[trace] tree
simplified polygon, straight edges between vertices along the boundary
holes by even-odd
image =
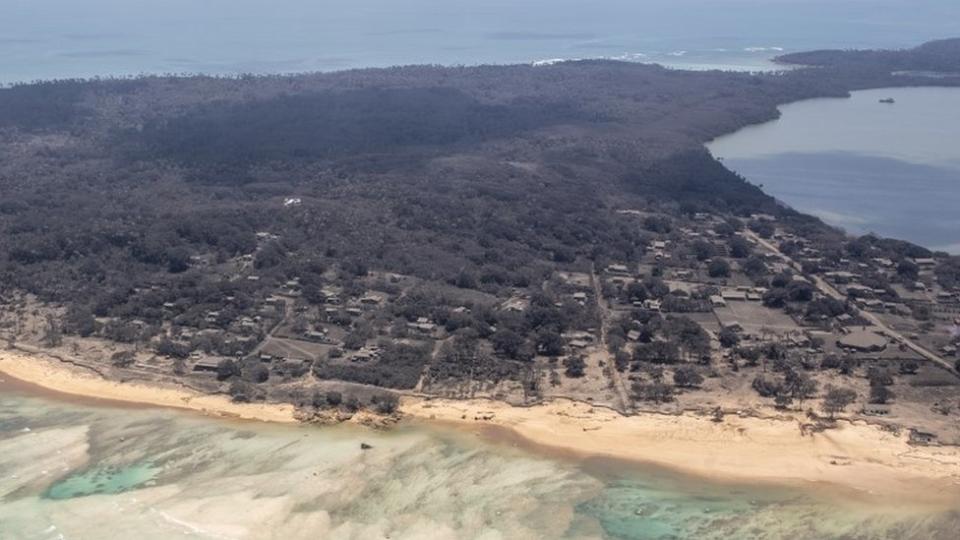
[[[800,409],[803,407],[803,402],[816,394],[818,387],[818,383],[810,377],[802,374],[792,381],[788,381],[788,387],[791,392],[792,397],[799,402]]]
[[[328,405],[332,407],[338,407],[343,401],[341,393],[337,391],[328,391],[325,396],[325,400]]]
[[[873,385],[870,389],[870,403],[879,404],[886,404],[896,396],[887,386],[879,385]]]
[[[790,406],[793,401],[793,397],[788,393],[782,391],[777,393],[774,399],[775,407],[778,409],[786,409]]]
[[[905,280],[916,281],[919,276],[919,267],[913,262],[907,259],[903,259],[898,264],[896,269],[899,276]]]
[[[894,379],[889,370],[874,366],[868,369],[867,377],[871,386],[888,386],[894,384]]]
[[[190,353],[190,349],[187,345],[176,343],[167,338],[163,338],[159,343],[157,347],[157,353],[160,355],[175,359],[178,358],[184,359],[188,357]]]
[[[252,401],[255,394],[253,387],[247,382],[240,380],[235,380],[230,384],[229,392],[234,402],[244,403]]]
[[[857,394],[853,390],[845,388],[839,388],[828,386],[821,408],[826,413],[833,419],[837,413],[841,413],[851,404],[856,400]]]
[[[697,240],[691,245],[691,249],[696,259],[701,262],[709,259],[715,255],[715,248],[711,243],[704,240]]]
[[[773,308],[781,308],[787,305],[789,298],[789,294],[787,290],[783,288],[773,288],[763,294],[763,304],[768,307]]]
[[[918,362],[913,360],[907,360],[900,363],[899,368],[899,373],[906,375],[913,375],[917,373],[920,367]],[[960,362],[960,360],[957,361]]]
[[[491,339],[495,351],[500,354],[509,358],[515,359],[519,356],[520,350],[524,342],[523,337],[514,331],[507,329],[502,329],[494,333]]]
[[[752,252],[752,246],[747,240],[739,236],[734,236],[729,243],[729,251],[731,256],[738,259],[747,258]]]
[[[399,405],[399,398],[395,394],[386,393],[372,396],[371,403],[377,413],[386,415],[395,413]]]
[[[673,379],[676,386],[684,388],[698,387],[704,380],[702,376],[693,366],[679,366],[674,370]]]
[[[224,381],[233,377],[240,375],[240,367],[233,359],[224,359],[219,362],[217,366],[217,379],[220,381]]]
[[[813,300],[815,288],[809,283],[801,281],[792,281],[787,287],[788,294],[791,301],[798,302],[808,302]]]
[[[575,378],[579,378],[583,376],[586,365],[585,361],[580,355],[567,357],[562,361],[565,368],[565,373],[568,377]]]
[[[537,347],[540,352],[547,356],[556,357],[563,354],[564,346],[564,342],[560,333],[552,329],[544,328],[537,333],[536,340]]]
[[[124,368],[134,365],[135,359],[134,351],[119,351],[111,355],[111,364],[117,367]]]
[[[764,239],[768,239],[772,237],[775,231],[775,226],[770,221],[763,219],[755,219],[748,222],[748,227],[758,235]]]
[[[663,403],[672,401],[673,397],[673,387],[663,383],[656,382],[648,384],[638,383],[634,384],[633,388],[634,394],[636,398],[645,401],[652,401],[656,403]]]
[[[266,382],[269,378],[269,369],[262,365],[258,364],[252,368],[249,374],[249,377],[252,382],[261,383]]]
[[[477,281],[474,274],[466,268],[462,268],[459,273],[455,282],[455,284],[458,288],[473,289],[477,287]]]
[[[708,264],[708,275],[713,278],[729,277],[731,271],[729,263],[725,260],[721,258],[715,258]]]
[[[756,256],[752,256],[740,265],[745,274],[753,278],[757,278],[764,275],[768,272],[768,269],[762,258]]]
[[[64,331],[84,337],[88,337],[94,334],[97,330],[97,323],[92,312],[87,306],[81,305],[71,305],[67,310],[64,319],[63,325]]]
[[[725,348],[733,348],[739,344],[740,338],[736,331],[729,327],[724,327],[719,331],[718,337],[720,344]]]

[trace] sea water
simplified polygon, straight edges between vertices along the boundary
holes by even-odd
[[[116,408],[64,402],[0,387],[0,538],[30,540],[123,538],[152,539],[513,539],[830,538],[953,539],[960,524],[960,511],[905,509],[902,501],[845,499],[830,491],[712,483],[661,469],[601,460],[571,461],[438,427],[408,425],[384,432],[355,427],[310,427],[217,420],[172,410]]]
[[[933,39],[960,35],[960,2],[953,0],[277,0],[5,0],[0,3],[0,83],[58,78],[161,73],[281,73],[426,63],[452,65],[491,63],[528,63],[554,59],[609,58],[666,64],[680,68],[754,70],[771,69],[770,57],[786,52],[832,47],[846,48],[909,47]]]
[[[960,144],[960,89],[927,87],[868,90],[854,93],[850,98],[815,99],[782,106],[780,119],[713,140],[707,147],[728,166],[775,197],[798,210],[818,216],[830,223],[856,234],[872,233],[911,241],[935,249],[960,254]],[[894,104],[879,102],[892,97]]]

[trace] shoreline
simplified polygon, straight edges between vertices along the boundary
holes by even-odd
[[[292,424],[298,422],[294,415],[295,409],[292,405],[235,403],[223,395],[205,394],[170,385],[151,385],[129,382],[123,383],[96,376],[84,369],[38,355],[8,350],[0,350],[0,376],[16,380],[24,387],[31,387],[61,395],[82,398],[94,404],[118,406],[138,406],[180,409],[218,418]]]
[[[821,433],[802,435],[799,420],[727,415],[720,424],[705,416],[648,412],[626,417],[611,409],[561,398],[542,404],[522,408],[487,399],[457,400],[404,396],[399,407],[405,422],[447,427],[471,433],[490,442],[510,445],[550,456],[582,462],[596,459],[659,467],[714,482],[838,488],[867,498],[896,496],[899,503],[960,509],[960,446],[917,447],[908,445],[905,433],[895,435],[861,421],[840,422],[838,428]],[[53,397],[104,406],[173,408],[223,419],[298,424],[292,404],[239,404],[222,395],[208,395],[168,386],[116,382],[94,376],[84,370],[40,355],[4,350],[0,352],[0,378],[8,378],[27,393],[52,393]]]
[[[946,446],[921,447],[908,445],[906,434],[893,435],[863,421],[839,422],[838,428],[820,433],[801,435],[799,420],[727,415],[722,423],[715,423],[707,416],[647,412],[627,417],[610,409],[581,402],[559,399],[533,407],[517,407],[494,401],[403,398],[401,409],[407,417],[470,431],[483,438],[582,461],[592,458],[659,467],[719,483],[746,483],[840,490],[868,498],[896,496],[901,505],[940,506],[951,509],[960,508],[960,447]]]

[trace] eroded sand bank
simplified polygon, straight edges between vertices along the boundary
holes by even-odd
[[[254,404],[234,403],[225,395],[206,395],[183,388],[127,382],[123,383],[107,380],[85,370],[37,355],[29,355],[12,351],[0,351],[0,372],[25,382],[53,391],[77,396],[129,403],[186,409],[210,415],[241,419],[288,423],[296,422],[293,406],[278,404]]]

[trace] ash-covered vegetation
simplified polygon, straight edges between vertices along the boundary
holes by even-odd
[[[960,39],[955,38],[929,42],[914,48],[890,50],[822,50],[789,54],[778,57],[777,60],[784,63],[801,65],[862,70],[879,69],[890,71],[949,73],[955,74],[960,73]]]
[[[37,329],[51,347],[64,335],[118,344],[171,361],[149,369],[179,375],[210,371],[244,399],[256,399],[260,384],[290,383],[304,400],[302,381],[331,381],[461,395],[510,384],[526,393],[538,393],[538,359],[562,360],[568,377],[580,378],[587,363],[572,351],[585,335],[601,335],[602,309],[590,282],[613,261],[641,261],[657,235],[671,234],[671,216],[685,222],[702,213],[745,219],[762,213],[809,235],[836,235],[817,221],[789,210],[717,162],[701,145],[739,127],[775,118],[779,103],[819,96],[841,96],[853,88],[911,83],[872,67],[842,75],[810,70],[768,75],[672,71],[656,66],[588,60],[547,66],[447,68],[422,66],[309,75],[225,79],[205,77],[53,82],[0,89],[0,297],[21,318],[27,306],[51,310]],[[701,358],[705,339],[686,318],[654,318],[647,329],[679,345],[646,344],[622,364],[635,366],[654,357]],[[660,295],[669,311],[701,312],[708,299]],[[665,216],[638,222],[624,207]],[[719,259],[711,262],[710,278],[731,272]],[[118,357],[117,367],[139,366],[130,355]],[[588,276],[575,284],[558,276],[564,273]],[[24,331],[19,321],[7,330],[17,335]],[[701,260],[716,258],[706,247]]]

